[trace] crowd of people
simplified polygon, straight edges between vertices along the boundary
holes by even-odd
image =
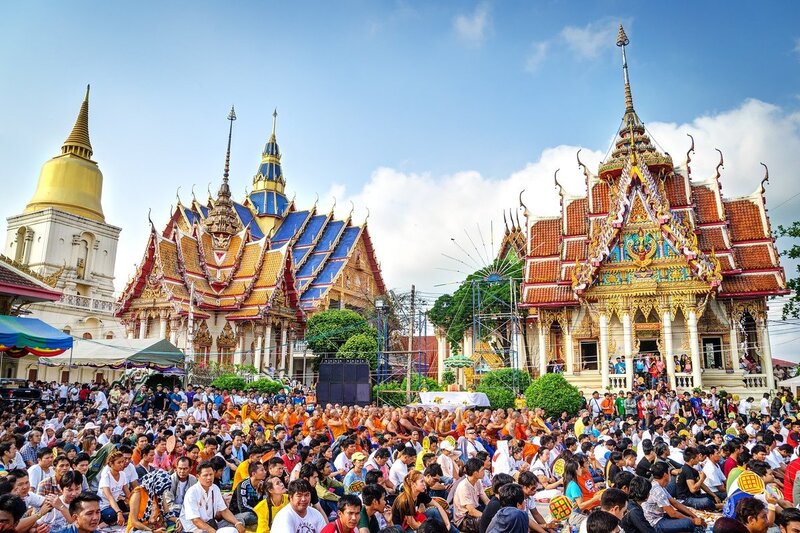
[[[553,533],[562,531],[595,533],[744,532],[800,533],[800,422],[794,417],[796,402],[790,393],[766,394],[758,401],[709,392],[631,391],[587,396],[579,413],[547,417],[543,409],[459,409],[363,406],[309,405],[301,391],[268,395],[201,387],[93,387],[86,393],[71,394],[78,386],[38,383],[42,400],[5,404],[0,416],[0,533],[94,533],[98,531],[224,533],[398,533]]]

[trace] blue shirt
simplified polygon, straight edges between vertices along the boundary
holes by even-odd
[[[575,481],[571,481],[566,488],[565,494],[570,500],[574,504],[573,512],[580,512],[580,510],[576,503],[577,498],[582,498],[582,493],[580,487]]]

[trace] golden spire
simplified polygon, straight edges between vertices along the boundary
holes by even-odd
[[[631,90],[630,86],[628,69],[625,46],[629,44],[629,40],[621,23],[620,25],[616,45],[621,48],[622,52],[623,65],[624,85],[625,95],[626,113],[635,111],[634,110]]]
[[[61,149],[62,154],[73,154],[86,159],[90,159],[93,153],[89,135],[88,122],[88,111],[90,86],[87,85],[85,97],[82,103],[75,123],[71,132],[65,141]]]

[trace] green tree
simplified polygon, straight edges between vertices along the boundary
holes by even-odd
[[[465,331],[472,326],[473,316],[473,281],[482,281],[489,282],[482,286],[481,291],[484,302],[481,307],[481,312],[489,315],[492,311],[501,312],[507,312],[511,299],[511,288],[507,279],[522,279],[523,261],[511,253],[504,258],[495,260],[491,265],[469,275],[452,295],[446,294],[438,298],[428,313],[428,317],[434,325],[443,329],[451,346],[455,349],[461,343]]]
[[[517,394],[522,393],[527,390],[531,383],[530,375],[526,371],[508,368],[490,371],[483,375],[476,390],[485,393],[490,401],[491,407],[496,409],[500,408],[504,409],[513,407]]]
[[[547,416],[556,416],[565,411],[571,415],[576,414],[581,406],[581,398],[578,389],[572,385],[559,373],[547,374],[534,380],[525,392],[527,407],[532,408],[543,408]]]
[[[362,358],[368,360],[372,371],[377,368],[377,357],[378,345],[376,337],[376,332],[374,331],[366,333],[361,333],[351,336],[339,349],[336,354],[337,358],[352,359]]]
[[[314,360],[314,366],[317,371],[322,359],[336,356],[342,346],[353,336],[365,333],[376,337],[374,329],[363,316],[351,310],[330,310],[317,313],[310,318],[307,324],[305,339],[308,346],[317,356]]]
[[[442,384],[445,385],[450,385],[455,383],[456,382],[456,378],[455,373],[451,370],[446,370],[442,375]]]
[[[212,381],[211,386],[223,390],[227,390],[229,391],[233,389],[242,390],[245,388],[246,384],[245,379],[234,374],[223,374]]]
[[[800,318],[800,265],[795,266],[795,276],[787,280],[787,286],[792,292],[783,307],[782,314],[782,319],[793,318]],[[782,251],[781,255],[789,258],[795,261],[800,258],[800,244],[796,244],[800,238],[800,221],[794,221],[790,227],[778,226],[777,237],[787,237],[794,240],[790,248]]]

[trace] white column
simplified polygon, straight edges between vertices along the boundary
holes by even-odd
[[[609,385],[609,364],[608,343],[609,339],[608,324],[608,316],[604,313],[602,313],[599,318],[599,332],[600,340],[599,353],[601,373],[602,389],[606,389]]]
[[[288,364],[289,369],[288,371],[289,377],[293,379],[294,373],[294,354],[293,349],[294,335],[290,335],[292,336],[287,336],[287,342]]]
[[[240,324],[236,329],[238,335],[238,339],[236,348],[234,349],[233,360],[234,365],[241,365],[243,362],[243,356],[245,344],[245,339],[244,324]]]
[[[286,322],[282,322],[281,325],[280,357],[280,363],[279,368],[285,372],[287,368],[286,362],[287,350],[287,346],[288,330]]]
[[[170,341],[173,345],[177,346],[179,330],[179,326],[180,322],[174,318],[171,322]]]
[[[546,332],[543,324],[540,321],[538,330],[539,360],[539,375],[544,376],[547,372],[547,364],[546,341]]]
[[[259,374],[262,370],[263,360],[263,345],[264,339],[263,332],[259,332],[257,336],[256,342],[256,346],[254,356],[254,365],[256,369]]]
[[[623,344],[625,360],[626,382],[627,390],[631,390],[633,386],[633,354],[631,318],[629,313],[625,312],[622,317],[623,333]]]
[[[774,375],[774,371],[771,354],[771,348],[767,320],[766,322],[766,317],[759,319],[758,323],[760,332],[760,345],[762,352],[762,372],[766,375],[767,383],[767,387],[771,390],[775,388]]]
[[[688,311],[687,326],[689,332],[690,342],[690,347],[692,366],[693,382],[693,386],[702,388],[701,365],[696,311],[692,309]]]
[[[525,326],[520,324],[521,325],[514,325],[514,330],[512,334],[512,346],[515,351],[516,349],[516,358],[511,360],[512,368],[515,364],[517,369],[525,369],[526,365],[526,349],[524,339],[521,328]]]
[[[268,367],[276,368],[272,363],[271,350],[272,352],[272,323],[268,322],[265,328],[264,341],[263,345],[264,347],[264,358]]]
[[[445,360],[446,346],[447,340],[445,335],[443,335],[438,331],[436,336],[437,344],[437,380],[441,383],[443,379]]]
[[[739,364],[739,339],[738,335],[739,329],[739,323],[732,315],[731,319],[730,338],[729,343],[731,366],[730,370],[733,370],[737,369]],[[727,367],[726,370],[729,370]]]
[[[572,374],[574,369],[575,356],[572,336],[571,331],[571,327],[568,326],[564,331],[565,357],[565,362],[566,366],[565,373]]]
[[[160,318],[160,324],[159,339],[166,339],[167,337],[167,318],[164,314]]]
[[[140,320],[139,329],[139,334],[137,338],[142,339],[146,338],[148,317],[142,317]]]
[[[672,327],[672,320],[670,310],[664,310],[662,314],[662,326],[664,338],[664,347],[667,376],[670,389],[675,390],[675,364],[673,350]]]

